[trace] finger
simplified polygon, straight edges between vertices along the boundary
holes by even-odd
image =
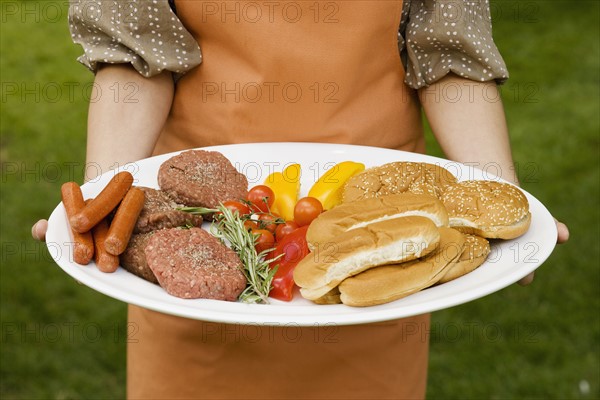
[[[520,280],[518,282],[519,285],[524,286],[530,285],[533,282],[535,273],[533,272],[531,273]]]
[[[33,225],[31,233],[33,238],[40,241],[45,241],[46,232],[48,227],[48,221],[44,219],[37,221],[34,225]]]
[[[558,221],[556,221],[557,229],[557,243],[560,244],[567,242],[569,239],[570,233],[568,228],[565,224]]]

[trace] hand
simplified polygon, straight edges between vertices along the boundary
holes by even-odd
[[[32,227],[32,236],[35,240],[44,241],[45,241],[46,232],[48,227],[48,221],[44,219],[37,221]]]
[[[569,231],[567,226],[563,223],[555,219],[557,227],[557,244],[561,244],[567,242],[569,239]],[[531,273],[517,282],[521,285],[524,286],[528,285],[532,283],[534,278],[534,272]]]

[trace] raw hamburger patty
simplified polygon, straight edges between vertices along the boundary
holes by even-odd
[[[151,237],[145,249],[146,260],[162,287],[171,295],[182,298],[203,298],[220,300],[235,301],[246,285],[246,280],[242,270],[243,266],[237,254],[207,232],[199,228],[183,229],[173,228],[158,231]]]
[[[149,233],[136,234],[132,235],[130,240],[126,249],[119,257],[121,266],[128,271],[150,282],[158,284],[158,281],[154,274],[147,264],[144,250],[150,238],[153,236],[154,232],[147,232]]]
[[[144,191],[145,197],[144,205],[134,229],[134,233],[144,233],[161,229],[170,228],[187,225],[200,226],[202,223],[202,217],[198,215],[193,215],[189,213],[175,209],[182,206],[169,197],[169,195],[163,191],[145,187],[139,187]]]
[[[217,207],[220,202],[245,198],[248,188],[248,183],[246,177],[237,171],[228,159],[218,152],[199,150],[189,150],[167,160],[160,166],[158,174],[158,181],[160,188],[166,192],[177,202],[190,206],[201,206],[211,208]]]

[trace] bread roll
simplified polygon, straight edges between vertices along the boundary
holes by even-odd
[[[435,224],[429,218],[418,216],[411,216],[378,222],[340,234],[326,243],[322,243],[315,251],[301,261],[294,270],[294,280],[301,289],[302,295],[310,300],[314,300],[324,295],[345,279],[375,266],[415,259],[431,252],[437,245],[439,241],[439,233]]]
[[[343,202],[346,203],[368,198],[374,198],[388,195],[408,192],[418,194],[426,194],[439,198],[447,187],[457,182],[456,177],[443,167],[427,163],[405,162],[393,162],[376,167],[370,168],[350,178],[344,187],[343,196]]]
[[[445,273],[459,257],[463,250],[464,236],[455,230],[443,227],[439,229],[441,234],[439,246],[435,251],[424,257],[413,261],[373,268],[343,281],[339,286],[342,302],[347,305],[354,306],[369,306],[387,303],[407,296],[435,284]]]
[[[450,226],[464,233],[473,234],[487,238],[513,239],[523,234],[528,230],[531,220],[528,201],[524,194],[514,185],[492,181],[477,180],[460,182],[446,189],[442,197],[442,201],[447,209],[450,220]]]
[[[442,202],[434,196],[405,193],[385,196],[377,198],[359,200],[351,203],[345,203],[323,213],[310,224],[306,235],[309,248],[313,251],[321,243],[325,243],[331,239],[349,230],[362,227],[370,223],[406,216],[423,216],[429,218],[438,226],[448,226],[448,217],[447,212]]]
[[[314,302],[314,303],[322,305],[341,304],[340,293],[339,288],[335,287],[324,295],[312,301]]]
[[[436,283],[439,284],[445,283],[460,277],[474,270],[483,264],[491,250],[489,242],[484,238],[478,236],[466,234],[465,237],[465,244],[464,249],[457,262],[452,265],[441,279]]]

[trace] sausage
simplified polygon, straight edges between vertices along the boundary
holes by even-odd
[[[119,265],[119,260],[118,256],[113,255],[107,252],[104,245],[109,229],[108,223],[106,219],[102,219],[99,223],[96,224],[92,230],[93,237],[96,250],[94,260],[98,269],[103,272],[108,273],[115,272]]]
[[[77,264],[87,265],[91,260],[94,254],[94,245],[91,232],[80,233],[71,228],[73,240],[73,259]],[[61,188],[61,193],[62,201],[69,219],[81,211],[85,207],[85,203],[83,197],[80,186],[74,182],[65,182]]]
[[[124,252],[126,248],[140,213],[144,205],[145,196],[143,190],[133,186],[127,193],[118,208],[110,226],[107,237],[104,244],[107,252],[116,256]]]
[[[123,198],[133,183],[133,176],[128,171],[122,171],[114,176],[107,185],[97,197],[83,208],[81,211],[69,218],[69,221],[73,229],[81,233],[89,231],[95,225],[109,214],[119,203]]]

